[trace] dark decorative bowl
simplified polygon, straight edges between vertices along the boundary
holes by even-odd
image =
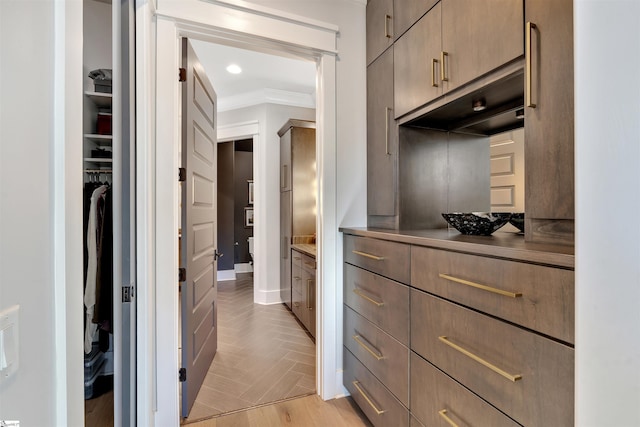
[[[524,232],[524,213],[512,213],[510,220],[509,218],[509,223],[519,229],[520,232]]]
[[[442,215],[447,222],[463,234],[472,235],[481,235],[488,236],[506,224],[511,217],[511,213],[495,213],[476,212],[472,213],[443,213]]]

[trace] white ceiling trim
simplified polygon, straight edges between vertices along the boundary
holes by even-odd
[[[218,104],[218,111],[227,111],[268,103],[298,107],[309,108],[316,109],[315,94],[309,94],[273,89],[266,88],[254,91],[248,92],[219,99]]]

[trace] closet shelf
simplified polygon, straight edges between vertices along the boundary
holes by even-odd
[[[114,161],[110,158],[84,158],[85,163],[86,162],[93,163],[111,163]]]
[[[93,134],[84,134],[84,138],[93,141],[96,145],[101,146],[111,146],[113,141],[113,136],[111,135]]]
[[[104,93],[92,91],[85,91],[85,95],[93,101],[96,106],[101,107],[111,107],[112,103],[113,95],[110,93]]]

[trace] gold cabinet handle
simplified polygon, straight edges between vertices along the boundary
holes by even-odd
[[[359,385],[359,381],[356,380],[356,381],[351,382],[354,386],[366,401],[376,413],[377,415],[381,415],[386,412],[384,411],[386,410],[381,410],[377,408],[377,407],[364,391]]]
[[[386,259],[383,257],[378,256],[374,255],[368,253],[355,250],[352,250],[352,253],[365,257],[379,261]]]
[[[355,294],[370,302],[378,307],[384,306],[384,302],[380,302],[370,297],[363,292],[358,288],[356,288],[352,290]]]
[[[282,188],[286,188],[287,187],[288,179],[288,175],[287,173],[288,165],[286,164],[282,166],[282,181],[281,179],[282,184],[281,186]]]
[[[432,87],[438,87],[438,83],[437,83],[435,78],[436,70],[436,65],[438,62],[438,60],[434,58],[432,58],[431,63],[431,83]]]
[[[522,297],[523,294],[520,292],[511,292],[496,288],[474,282],[462,279],[452,276],[446,274],[440,273],[439,277],[450,281],[473,287],[479,289],[493,293],[513,298],[517,298]]]
[[[450,426],[454,427],[458,427],[458,425],[446,415],[448,411],[445,409],[441,409],[443,410],[438,411],[438,413]]]
[[[313,307],[310,302],[311,300],[311,293],[312,283],[312,279],[307,279],[307,309],[312,310],[313,310]]]
[[[386,14],[385,17],[385,27],[384,25],[385,37],[387,38],[391,38],[392,36],[389,31],[389,23],[392,18],[392,16],[388,14]]]
[[[301,277],[297,276],[294,276],[294,280],[298,281],[301,280]]]
[[[532,100],[532,47],[531,34],[532,30],[537,29],[537,25],[531,22],[527,22],[526,27],[526,41],[525,45],[526,67],[526,106],[532,108],[536,108],[536,104]]]
[[[283,236],[282,253],[282,259],[287,259],[288,257],[288,253],[287,248],[288,244],[287,237],[285,236]]]
[[[439,336],[438,338],[440,341],[458,351],[468,357],[506,378],[513,382],[515,382],[523,378],[518,374],[511,374],[501,369],[487,361],[472,353],[465,349],[450,341],[448,337],[444,336]]]
[[[358,335],[354,335],[352,338],[363,348],[379,361],[383,359],[384,359],[384,357],[381,352],[377,351],[373,349],[368,345],[367,346],[368,341],[365,340],[365,339]]]
[[[444,83],[444,81],[448,81],[448,77],[446,73],[446,70],[445,57],[448,57],[448,52],[444,51],[441,51],[441,59],[440,57],[441,65],[441,79]]]
[[[391,110],[391,108],[387,107],[385,109],[385,153],[386,155],[390,155],[389,148],[389,114]]]

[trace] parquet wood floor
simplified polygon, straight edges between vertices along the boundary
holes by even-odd
[[[188,418],[182,421],[186,423],[294,397],[307,395],[315,393],[315,344],[307,333],[298,323],[293,314],[280,304],[266,306],[253,303],[253,279],[251,274],[246,274],[233,281],[218,282],[218,350]]]
[[[372,425],[350,398],[341,398],[324,402],[316,395],[312,395],[221,416],[192,424],[188,427],[372,427]]]

